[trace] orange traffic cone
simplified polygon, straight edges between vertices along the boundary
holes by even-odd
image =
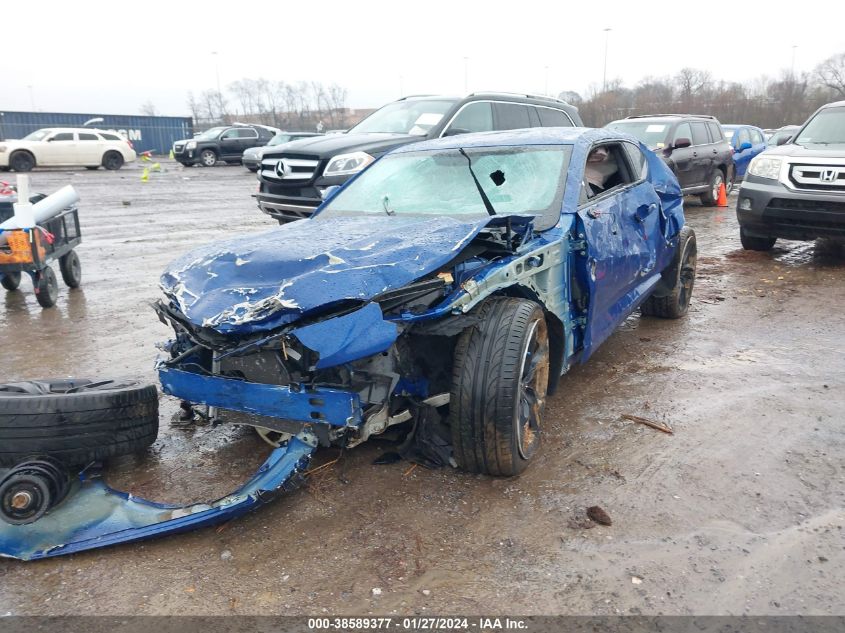
[[[717,202],[717,207],[728,207],[727,197],[726,192],[726,187],[724,183],[721,183],[718,195]]]

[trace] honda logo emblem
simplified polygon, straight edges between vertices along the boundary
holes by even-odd
[[[838,179],[839,174],[838,170],[832,169],[825,169],[820,172],[820,182],[832,183]]]

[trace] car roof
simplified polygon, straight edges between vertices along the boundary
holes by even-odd
[[[722,124],[722,127],[728,129],[736,129],[746,127],[755,129],[760,130],[760,128],[756,126],[749,124]]]
[[[600,128],[568,127],[538,127],[534,128],[501,131],[483,132],[455,135],[406,145],[396,149],[393,153],[474,147],[518,146],[522,145],[573,145],[583,142],[592,142],[597,140],[623,138],[639,144],[634,137],[617,131]]]
[[[830,103],[823,105],[820,109],[830,108],[837,107],[841,107],[845,106],[845,100],[841,101],[839,101]]]
[[[614,122],[642,120],[671,119],[681,119],[685,118],[698,119],[717,122],[717,118],[711,115],[691,114],[670,113],[666,114],[658,114],[636,115],[629,116],[623,119],[620,119]]]

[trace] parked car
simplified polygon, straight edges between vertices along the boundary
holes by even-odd
[[[172,262],[160,280],[166,299],[155,305],[160,317],[173,325],[176,337],[164,346],[170,355],[157,366],[164,391],[185,401],[257,414],[275,446],[355,445],[396,425],[408,423],[431,460],[449,464],[449,453],[464,470],[506,476],[519,474],[535,456],[544,433],[542,419],[546,397],[572,365],[585,362],[631,313],[641,307],[643,315],[676,318],[687,314],[696,271],[696,238],[684,221],[681,189],[666,164],[633,137],[615,130],[536,129],[451,136],[395,149],[329,195],[315,214],[304,220],[197,249]],[[598,171],[597,191],[585,186]],[[432,441],[442,430],[447,439]]]
[[[244,150],[254,147],[266,145],[275,134],[274,130],[264,126],[256,125],[235,125],[229,126],[214,127],[189,139],[176,141],[173,145],[173,153],[176,160],[187,167],[197,164],[207,167],[214,166],[220,159],[228,164],[240,164]]]
[[[767,146],[773,147],[785,144],[800,128],[800,125],[787,125],[776,130],[772,130],[772,134],[767,137]]]
[[[726,137],[734,151],[733,155],[736,177],[740,179],[744,177],[749,163],[757,155],[767,148],[767,142],[764,136],[763,130],[754,126],[735,124],[722,125]]]
[[[322,201],[322,195],[328,187],[342,184],[388,151],[412,142],[471,132],[538,127],[583,125],[576,108],[560,100],[546,97],[497,93],[475,93],[463,98],[439,96],[407,97],[386,105],[343,134],[328,134],[319,138],[296,141],[276,150],[265,151],[259,175],[260,189],[256,197],[260,210],[282,223],[310,216]]]
[[[724,183],[729,194],[736,178],[731,148],[724,136],[720,123],[715,117],[703,115],[675,114],[659,114],[634,116],[611,122],[605,127],[631,134],[657,153],[666,163],[678,179],[684,195],[699,195],[702,203],[711,207],[717,203],[720,187]]]
[[[828,104],[818,109],[787,143],[767,150],[752,160],[738,197],[737,208],[741,242],[745,249],[763,251],[771,249],[778,238],[798,240],[811,240],[820,237],[845,237],[845,100]]]
[[[297,132],[280,132],[271,138],[266,145],[253,147],[245,150],[242,156],[242,164],[249,170],[253,172],[257,171],[260,165],[264,150],[269,147],[273,147],[295,140],[322,135],[317,133]]]
[[[126,162],[132,162],[137,158],[131,142],[115,133],[89,128],[44,128],[33,132],[19,140],[0,141],[0,170],[8,171],[27,172],[36,167],[63,166],[82,166],[95,170],[102,166],[110,170],[120,169]]]

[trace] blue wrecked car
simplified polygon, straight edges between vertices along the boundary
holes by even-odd
[[[214,502],[183,507],[163,506],[110,490],[100,481],[82,481],[77,496],[89,496],[89,516],[69,515],[62,506],[6,540],[6,555],[37,558],[191,529],[243,514],[293,486],[319,445],[352,447],[389,430],[403,430],[402,455],[428,465],[452,464],[468,471],[498,476],[519,475],[542,447],[544,404],[570,366],[587,361],[622,321],[639,308],[647,316],[678,318],[687,313],[696,272],[696,238],[685,224],[679,184],[664,162],[633,137],[610,129],[548,128],[454,136],[403,147],[388,154],[330,195],[313,217],[197,249],[174,261],[160,279],[165,298],[155,306],[159,316],[175,330],[157,367],[163,391],[186,402],[252,414],[262,436],[276,447],[254,478],[231,495]]]

